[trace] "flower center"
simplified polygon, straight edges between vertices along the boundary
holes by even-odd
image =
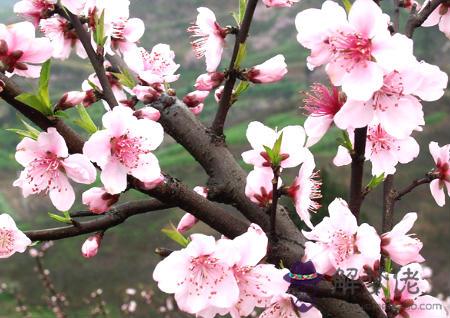
[[[115,21],[112,22],[112,29],[113,27],[112,35],[112,39],[117,41],[121,41],[125,40],[124,35],[124,33],[126,25],[126,19],[124,18],[120,18]]]
[[[369,129],[367,138],[371,145],[371,150],[373,155],[374,154],[384,151],[389,151],[393,149],[394,147],[398,147],[395,143],[395,139],[385,132],[387,131],[383,130],[379,124],[375,128],[371,127]]]
[[[439,157],[437,164],[437,169],[439,173],[439,179],[443,180],[448,181],[450,182],[450,166],[449,162],[442,162],[440,158]]]
[[[59,159],[55,153],[47,152],[44,156],[35,159],[29,164],[28,171],[26,177],[27,181],[32,185],[32,192],[39,192],[45,190],[55,189],[59,189],[59,185],[57,182],[62,168],[63,169],[60,158]]]
[[[393,106],[398,108],[400,97],[404,96],[403,95],[403,78],[396,70],[384,76],[384,82],[382,88],[374,94],[372,107],[379,110],[384,111],[388,108]]]
[[[202,58],[205,54],[207,47],[207,43],[210,36],[215,36],[218,38],[226,39],[225,38],[227,34],[227,30],[220,27],[220,25],[216,22],[214,22],[214,30],[210,33],[205,33],[202,29],[198,27],[195,23],[186,30],[194,35],[191,36],[197,38],[191,42],[196,58]]]
[[[154,51],[150,53],[148,52],[144,49],[142,49],[141,52],[142,57],[144,61],[145,69],[146,71],[150,71],[155,74],[160,75],[164,75],[166,71],[170,68],[172,64],[170,60],[169,60],[164,56],[158,52]]]
[[[332,234],[332,242],[331,244],[333,248],[335,260],[339,264],[346,260],[349,257],[356,253],[355,236],[352,234],[347,233],[342,230],[338,230]]]
[[[345,97],[340,94],[337,88],[333,86],[330,91],[326,86],[319,83],[314,83],[311,88],[311,92],[305,93],[304,105],[304,109],[308,112],[309,115],[316,116],[323,116],[330,115],[334,116],[341,108],[345,102]]]
[[[142,142],[141,138],[131,137],[127,135],[123,135],[119,137],[115,137],[111,139],[111,151],[112,155],[116,157],[123,165],[130,169],[135,168],[139,165],[139,155],[144,154],[150,152],[142,148]]]
[[[359,33],[347,34],[341,31],[328,39],[331,49],[335,56],[335,61],[339,63],[341,67],[345,68],[347,72],[351,70],[355,65],[362,62],[369,61],[372,59],[371,54],[372,47],[371,40],[364,37]]]
[[[14,235],[12,231],[7,229],[1,228],[0,229],[0,255],[5,255],[9,254],[13,251],[14,239]]]

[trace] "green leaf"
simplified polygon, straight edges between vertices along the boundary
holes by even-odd
[[[73,223],[71,221],[70,214],[69,216],[68,212],[63,212],[64,214],[64,216],[59,215],[57,214],[51,213],[49,212],[48,214],[50,217],[58,222],[69,224]]]
[[[15,133],[20,136],[23,137],[27,137],[36,140],[37,138],[37,136],[36,136],[30,132],[26,130],[21,129],[17,129],[11,128],[13,129],[6,129],[6,131],[9,131]]]
[[[136,85],[137,84],[135,80],[129,71],[125,69],[123,71],[121,68],[120,72],[121,71],[120,73],[113,73],[114,76],[119,80],[122,85],[130,88],[134,88]]]
[[[66,112],[59,110],[55,112],[54,115],[56,117],[58,117],[64,119],[70,119],[70,117]]]
[[[344,6],[347,13],[349,13],[352,6],[352,2],[351,4],[350,0],[342,0],[342,2]]]
[[[238,5],[239,7],[238,12],[233,12],[232,15],[238,25],[241,25],[242,22],[244,17],[247,4],[247,0],[237,0],[239,1]]]
[[[97,127],[86,110],[84,106],[80,105],[79,104],[76,108],[80,117],[81,118],[73,121],[73,122],[80,127],[86,131],[90,134],[91,134],[95,133],[98,129]]]
[[[282,132],[276,141],[273,148],[273,152],[274,156],[275,156],[279,157],[280,155],[282,140],[283,136],[283,132]]]
[[[179,232],[177,230],[175,226],[171,223],[169,228],[165,228],[161,230],[166,236],[180,245],[180,246],[185,247],[189,244],[190,241]]]
[[[247,0],[239,0],[239,12],[238,16],[239,20],[239,25],[241,24],[244,18],[245,13],[247,5]]]
[[[353,146],[347,131],[343,130],[342,131],[342,138],[338,138],[338,141],[340,145],[341,145],[351,152],[352,150],[353,152]]]
[[[241,64],[245,58],[247,53],[247,50],[246,43],[240,43],[239,50],[236,59],[235,63],[235,67],[236,69],[240,67]]]
[[[273,154],[273,150],[267,146],[263,145],[264,148],[269,158],[270,162],[273,162],[274,157]]]
[[[38,95],[44,105],[46,105],[50,110],[51,108],[51,103],[49,93],[49,84],[51,69],[51,60],[47,60],[42,66],[40,74],[38,91]]]
[[[370,190],[374,189],[375,188],[383,182],[385,178],[385,174],[383,172],[381,175],[372,177],[372,178],[366,188]]]
[[[103,10],[99,19],[96,15],[95,22],[95,31],[94,36],[95,42],[98,46],[103,47],[105,43],[107,38],[105,35],[104,30],[105,10]]]
[[[27,129],[7,129],[5,130],[13,132],[15,133],[19,135],[19,136],[26,137],[36,140],[38,137],[40,133],[40,131],[35,128],[31,125],[29,124],[25,121],[21,119],[20,119],[22,123],[25,127]]]
[[[35,109],[45,115],[48,116],[52,115],[52,113],[51,108],[50,108],[44,103],[43,102],[40,97],[30,93],[23,93],[19,95],[15,97],[15,99]]]
[[[248,89],[250,85],[249,82],[245,81],[240,81],[240,82],[237,86],[235,90],[235,91],[234,95],[236,99],[237,98]]]

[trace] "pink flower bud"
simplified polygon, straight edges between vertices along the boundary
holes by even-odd
[[[225,77],[223,73],[219,72],[212,72],[210,73],[206,73],[199,76],[196,80],[196,82],[194,86],[197,90],[204,91],[209,91],[218,87],[223,82],[224,78]]]
[[[119,198],[119,195],[112,195],[106,192],[104,188],[95,187],[85,191],[82,195],[82,203],[88,206],[90,211],[96,214],[100,214],[104,213],[109,210],[111,206],[117,202]]]
[[[160,91],[151,86],[144,86],[138,85],[132,89],[132,93],[136,95],[136,98],[146,104],[152,103],[160,97],[161,93]]]
[[[57,109],[64,110],[81,104],[87,107],[91,105],[97,101],[97,97],[96,99],[93,89],[88,91],[72,91],[65,93],[58,103],[57,105]]]
[[[192,107],[188,109],[193,113],[193,114],[197,116],[198,115],[203,111],[204,105],[202,102],[201,104],[200,104],[195,107]]]
[[[215,91],[214,95],[216,102],[219,103],[223,93],[224,87],[225,86],[221,86]]]
[[[278,55],[268,60],[262,64],[255,66],[249,70],[247,72],[245,75],[250,82],[257,83],[271,83],[276,82],[282,79],[287,73],[287,66],[285,62],[285,59],[283,55]]]
[[[301,0],[263,0],[263,3],[268,7],[290,7],[295,3],[299,2]]]
[[[198,221],[198,219],[194,216],[192,214],[186,213],[181,219],[178,224],[177,229],[178,232],[183,233],[187,231],[193,227]]]
[[[153,107],[147,106],[148,107],[144,107],[134,112],[134,116],[138,118],[139,119],[148,119],[153,121],[157,121],[159,120],[161,115],[159,111]]]
[[[161,175],[159,178],[151,182],[142,182],[141,185],[143,189],[148,190],[154,189],[156,187],[161,183],[164,182],[164,176]]]
[[[196,107],[203,103],[206,98],[209,94],[209,91],[194,91],[188,94],[183,98],[183,102],[190,108]]]
[[[83,244],[81,249],[83,257],[87,258],[91,258],[97,255],[101,242],[103,235],[103,234],[98,233],[93,236],[89,237]]]

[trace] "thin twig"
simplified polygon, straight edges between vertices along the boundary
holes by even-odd
[[[102,54],[97,54],[92,46],[91,42],[91,38],[89,34],[85,29],[83,25],[78,16],[71,13],[68,10],[67,13],[62,13],[63,16],[69,19],[73,26],[77,35],[85,50],[97,76],[100,83],[102,87],[102,97],[108,104],[112,108],[118,105],[118,103],[115,97],[110,83],[107,77],[106,72],[104,68],[104,58]]]
[[[385,233],[391,230],[393,226],[395,193],[394,186],[394,175],[388,175],[385,179],[383,186],[383,207],[382,228],[382,232]]]
[[[357,219],[358,219],[362,202],[363,201],[362,188],[364,169],[365,153],[367,134],[367,127],[355,129],[354,150],[351,156],[352,157],[351,170],[350,197],[349,205],[350,209]]]
[[[95,219],[82,222],[78,222],[77,226],[74,225],[49,229],[24,232],[32,241],[42,241],[57,240],[105,230],[116,226],[122,223],[127,219],[132,216],[149,212],[162,210],[172,207],[157,200],[152,199],[122,204],[116,207],[110,212]]]
[[[272,239],[276,239],[276,219],[278,203],[279,195],[278,187],[278,183],[280,175],[280,170],[281,168],[282,167],[278,166],[273,168],[273,172],[274,176],[272,182],[273,187],[272,192],[272,202],[270,208],[270,235]]]
[[[231,102],[233,91],[238,75],[238,71],[236,68],[236,62],[240,46],[246,42],[258,0],[249,0],[246,9],[243,20],[240,26],[238,34],[236,36],[236,41],[234,47],[230,64],[228,70],[228,78],[225,83],[223,92],[219,103],[219,107],[211,127],[211,130],[218,136],[223,136],[223,132],[224,126],[228,112],[231,106]]]
[[[415,180],[409,185],[403,189],[397,192],[394,198],[395,201],[401,200],[402,197],[411,192],[417,187],[421,185],[428,184],[430,183],[438,177],[432,173],[428,173],[424,178],[417,179]]]
[[[435,9],[441,4],[446,2],[448,0],[432,0],[428,2],[427,1],[426,5],[421,8],[419,12],[417,12],[417,5],[413,4],[408,20],[405,27],[405,35],[410,38],[412,37],[414,32],[416,28],[420,27]]]

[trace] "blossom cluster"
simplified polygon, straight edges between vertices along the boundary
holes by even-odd
[[[158,282],[158,287],[163,291],[174,295],[178,306],[181,310],[204,318],[213,317],[218,314],[222,315],[229,314],[233,317],[244,317],[249,315],[257,308],[268,308],[259,317],[296,317],[296,308],[291,300],[295,298],[296,306],[300,306],[301,302],[291,295],[285,294],[290,284],[282,278],[290,271],[286,269],[278,269],[273,265],[262,262],[267,252],[268,238],[258,225],[252,223],[247,232],[233,239],[222,238],[216,241],[214,237],[200,234],[191,235],[191,240],[186,248],[173,252],[156,266],[152,277]],[[319,312],[314,308],[308,313],[313,317],[322,317]]]

